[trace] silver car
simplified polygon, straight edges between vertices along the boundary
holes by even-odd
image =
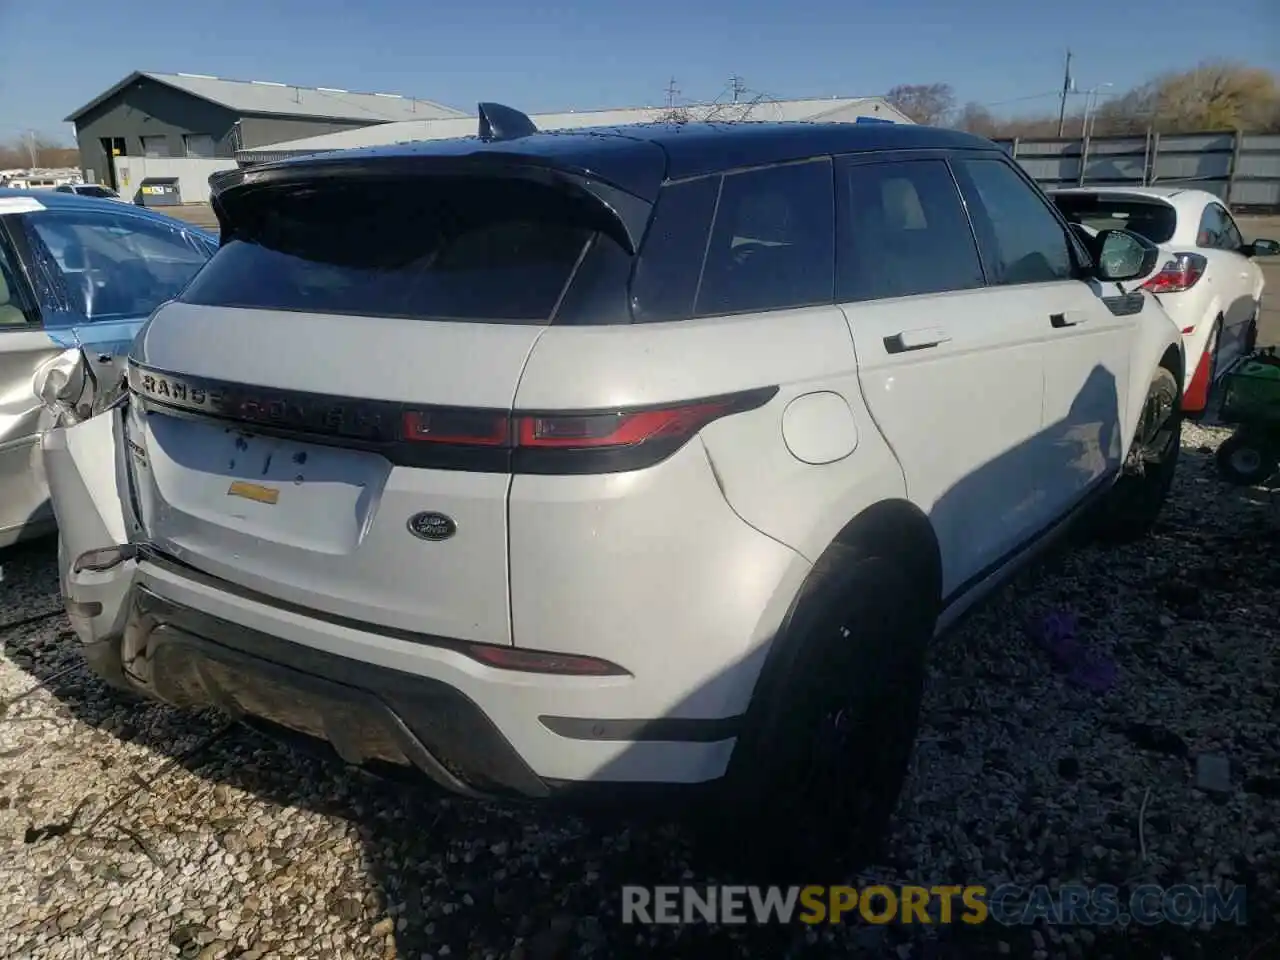
[[[83,352],[84,361],[63,364],[71,376],[94,380],[103,367],[116,368],[143,322],[159,304],[177,295],[217,248],[218,238],[198,228],[145,209],[67,193],[0,189],[0,548],[26,538],[51,532],[55,524],[41,463],[39,438],[53,418],[32,389],[35,375],[72,351]]]

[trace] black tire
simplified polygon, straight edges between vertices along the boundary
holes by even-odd
[[[1231,483],[1242,486],[1254,486],[1262,483],[1271,477],[1280,465],[1276,450],[1265,438],[1255,436],[1250,431],[1241,429],[1236,432],[1219,447],[1215,457],[1217,466],[1222,476]]]
[[[1258,314],[1256,313],[1251,319],[1246,329],[1246,333],[1243,348],[1243,356],[1249,356],[1257,349],[1258,330]]]
[[[922,584],[931,579],[902,559],[861,555],[857,549],[836,545],[823,557],[763,673],[718,798],[702,824],[700,838],[718,864],[760,883],[834,883],[874,858],[887,833],[908,770],[917,731],[923,689],[925,652],[936,623],[936,599],[923,596]]]
[[[1180,455],[1182,417],[1178,381],[1170,370],[1162,367],[1157,369],[1149,387],[1130,452],[1120,477],[1104,497],[1095,519],[1095,533],[1103,540],[1116,543],[1130,542],[1146,536],[1155,525],[1172,485]]]

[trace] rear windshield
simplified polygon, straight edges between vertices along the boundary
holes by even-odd
[[[596,234],[594,219],[601,215],[591,202],[546,185],[517,179],[468,177],[432,177],[399,182],[338,182],[325,185],[260,188],[259,194],[243,194],[230,214],[235,229],[181,299],[194,304],[351,315],[524,323],[548,323]]]
[[[1052,199],[1068,221],[1086,226],[1098,231],[1106,229],[1126,229],[1137,233],[1158,244],[1167,242],[1173,237],[1176,227],[1176,214],[1173,207],[1161,200],[1147,200],[1130,197],[1111,197],[1093,194],[1057,194]]]

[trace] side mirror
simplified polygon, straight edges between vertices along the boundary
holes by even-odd
[[[1100,280],[1110,282],[1129,281],[1147,276],[1154,271],[1160,256],[1158,247],[1148,239],[1132,231],[1120,229],[1108,229],[1099,232],[1094,239],[1093,247],[1097,262],[1095,277]]]
[[[1280,242],[1269,239],[1258,239],[1250,243],[1245,245],[1241,251],[1246,257],[1273,256],[1280,255]]]

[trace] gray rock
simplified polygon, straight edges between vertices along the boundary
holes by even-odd
[[[1222,755],[1202,754],[1197,756],[1196,761],[1195,778],[1196,786],[1201,790],[1212,793],[1224,794],[1232,791],[1231,772],[1230,760]]]

